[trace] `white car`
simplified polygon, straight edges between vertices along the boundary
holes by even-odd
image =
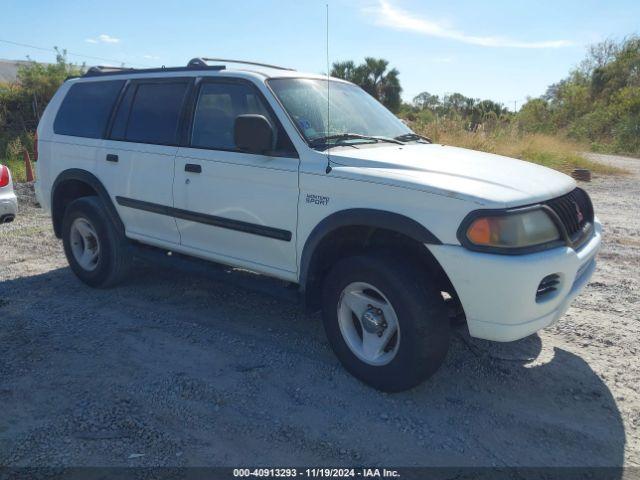
[[[14,192],[11,172],[7,166],[0,164],[0,224],[12,222],[17,214],[18,207],[17,198]]]
[[[141,70],[94,68],[82,77],[67,80],[50,102],[38,128],[37,195],[42,206],[51,210],[55,234],[62,239],[71,268],[83,282],[95,287],[113,286],[126,275],[132,254],[142,245],[247,269],[296,283],[307,307],[322,309],[324,326],[332,349],[349,372],[376,388],[392,392],[410,388],[434,373],[444,360],[449,345],[450,311],[463,312],[471,337],[507,342],[525,337],[557,321],[592,276],[602,233],[588,195],[564,174],[534,164],[490,154],[435,144],[416,134],[359,87],[344,81],[255,63],[233,68],[234,60],[213,65],[196,58],[186,67]]]

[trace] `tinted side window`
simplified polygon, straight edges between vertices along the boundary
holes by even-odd
[[[135,92],[130,110],[126,127],[125,140],[135,142],[156,144],[177,145],[177,133],[181,110],[187,90],[188,82],[164,82],[159,83],[138,84]]]
[[[111,126],[110,138],[116,140],[126,140],[126,131],[131,104],[137,87],[135,84],[130,84],[122,97],[114,118],[112,128]]]
[[[288,137],[279,124],[263,103],[263,101],[251,86],[240,83],[203,83],[200,90],[194,116],[190,145],[194,147],[227,150],[237,150],[234,140],[234,123],[237,116],[245,114],[259,114],[265,116],[277,130],[276,152],[282,154],[295,154],[295,150]]]
[[[61,104],[54,122],[54,132],[58,134],[92,138],[102,138],[109,117],[117,97],[125,81],[102,81],[100,82],[86,82],[74,84],[69,90]]]

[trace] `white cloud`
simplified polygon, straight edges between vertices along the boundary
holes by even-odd
[[[494,36],[478,36],[466,34],[447,25],[423,18],[419,18],[408,12],[394,6],[387,0],[379,0],[378,6],[366,10],[374,14],[376,24],[401,30],[411,31],[430,36],[449,39],[469,44],[487,47],[528,48],[532,49],[569,47],[575,43],[565,40],[539,41],[528,42],[515,40],[506,37]]]
[[[119,43],[121,39],[112,37],[106,34],[102,34],[98,36],[99,41],[100,41],[104,43]]]
[[[157,60],[161,58],[158,56],[147,54],[146,54],[142,56],[144,59]]]
[[[85,42],[94,44],[99,43],[105,43],[112,44],[119,43],[121,39],[113,37],[107,34],[101,34],[97,36],[99,37],[93,38],[89,38],[85,39]]]

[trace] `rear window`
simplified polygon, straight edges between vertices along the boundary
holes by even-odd
[[[181,112],[188,86],[188,82],[163,82],[159,83],[142,83],[132,86],[131,90],[135,88],[135,92],[127,92],[114,121],[112,138],[141,143],[172,145],[177,144],[178,126]],[[131,102],[130,109],[127,102]]]
[[[111,112],[117,97],[125,82],[121,81],[105,81],[101,82],[86,82],[74,84],[69,90],[61,105],[54,122],[54,130],[55,134],[92,138],[102,138]]]

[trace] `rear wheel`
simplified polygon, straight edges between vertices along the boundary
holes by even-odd
[[[429,283],[425,273],[403,259],[384,253],[372,253],[347,258],[338,262],[327,275],[323,290],[323,321],[330,344],[340,361],[349,372],[369,385],[384,391],[401,391],[414,387],[432,375],[444,361],[449,346],[449,321],[441,294]]]
[[[113,286],[120,282],[128,272],[131,259],[131,255],[128,242],[124,236],[118,232],[109,219],[100,200],[96,197],[83,197],[70,203],[65,210],[62,227],[62,235],[65,254],[72,270],[83,282],[93,287],[100,287],[104,288]]]

